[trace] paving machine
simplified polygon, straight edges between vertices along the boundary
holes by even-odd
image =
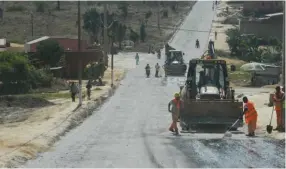
[[[176,76],[176,75],[180,76],[184,76],[186,72],[187,68],[187,66],[184,62],[183,56],[184,54],[182,51],[178,50],[176,50],[167,44],[165,46],[165,55],[166,57],[164,67],[165,75],[172,75]]]
[[[231,127],[234,122],[241,116],[242,112],[242,107],[243,103],[236,100],[234,95],[235,91],[229,87],[229,83],[226,62],[225,60],[210,59],[206,60],[202,59],[194,59],[190,60],[186,83],[181,88],[181,97],[185,104],[184,111],[181,112],[180,117],[180,125],[183,130],[188,130],[193,127],[196,128],[200,126],[209,125],[218,125],[226,127]],[[232,130],[235,130],[243,125],[242,119],[237,125],[233,126]]]

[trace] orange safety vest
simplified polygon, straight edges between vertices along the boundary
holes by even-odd
[[[208,60],[212,58],[210,56],[206,56],[207,61]]]
[[[282,97],[284,93],[282,92],[279,94],[275,93],[273,97],[274,105],[275,105],[275,109],[276,111],[280,111],[282,108],[282,102],[280,101],[276,101],[276,99],[282,99]]]
[[[173,99],[174,104],[175,103],[178,110],[180,109],[180,100]]]
[[[245,114],[245,119],[246,123],[248,123],[252,120],[256,119],[258,115],[256,110],[255,109],[254,105],[251,101],[247,101],[249,102],[245,103],[245,105],[248,109],[246,113]]]

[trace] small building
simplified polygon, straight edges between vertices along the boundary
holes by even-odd
[[[253,12],[262,14],[266,14],[273,13],[282,12],[283,10],[283,1],[244,1],[243,4],[243,13],[245,14]]]
[[[46,40],[51,39],[55,40],[63,47],[65,51],[78,51],[78,41],[77,37],[71,37],[53,36],[43,36],[43,37],[30,41],[26,43],[24,49],[25,47],[25,52],[28,53],[36,52],[36,48],[39,43]],[[86,50],[88,46],[88,42],[85,40],[81,40],[81,47],[82,51]]]
[[[266,16],[262,18],[248,19],[240,20],[239,25],[241,34],[252,34],[258,37],[268,39],[271,37],[275,37],[280,40],[282,40],[283,24],[283,13],[272,13],[274,14],[270,14],[264,15]]]

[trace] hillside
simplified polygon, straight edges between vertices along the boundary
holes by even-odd
[[[40,4],[36,2],[16,2],[4,1],[0,3],[0,7],[4,9],[3,16],[3,20],[0,19],[0,38],[7,38],[8,41],[18,43],[23,43],[27,40],[35,39],[35,38],[46,35],[53,36],[77,36],[77,2],[60,2],[60,10],[57,9],[58,2],[49,2],[45,1]],[[118,7],[119,2],[109,2],[108,11],[112,12],[116,15],[117,19],[124,23],[128,27],[130,27],[138,33],[140,25],[142,19],[144,19],[147,12],[151,11],[152,15],[148,20],[146,31],[147,34],[146,43],[138,45],[137,48],[146,52],[148,44],[156,44],[165,41],[169,38],[173,31],[174,26],[178,24],[190,10],[195,2],[178,2],[176,11],[172,10],[172,5],[177,2],[164,2],[160,6],[160,18],[161,36],[159,30],[157,27],[157,21],[158,5],[154,2],[149,1],[147,2],[134,1],[132,2],[126,2],[129,4],[127,17],[123,20],[122,12]],[[103,11],[103,6],[100,2],[90,1],[81,1],[81,10],[82,16],[89,8],[96,8],[100,11]],[[168,10],[168,17],[163,17],[163,11]],[[83,38],[88,39],[87,33],[83,30]],[[32,35],[32,19],[33,21],[33,38]],[[37,12],[40,7],[43,12]],[[127,35],[125,39],[129,39]],[[31,12],[33,15],[33,20],[32,17]]]

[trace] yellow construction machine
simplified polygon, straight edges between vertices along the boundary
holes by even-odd
[[[196,128],[203,125],[222,125],[226,127],[231,127],[234,122],[241,116],[242,110],[242,103],[235,99],[235,91],[229,86],[229,82],[226,63],[226,60],[209,59],[194,59],[190,61],[188,70],[186,83],[180,88],[181,92],[181,97],[185,105],[183,110],[180,115],[180,125],[183,130],[188,130],[191,128]],[[236,126],[233,126],[234,131],[235,130],[243,125],[242,119]]]

